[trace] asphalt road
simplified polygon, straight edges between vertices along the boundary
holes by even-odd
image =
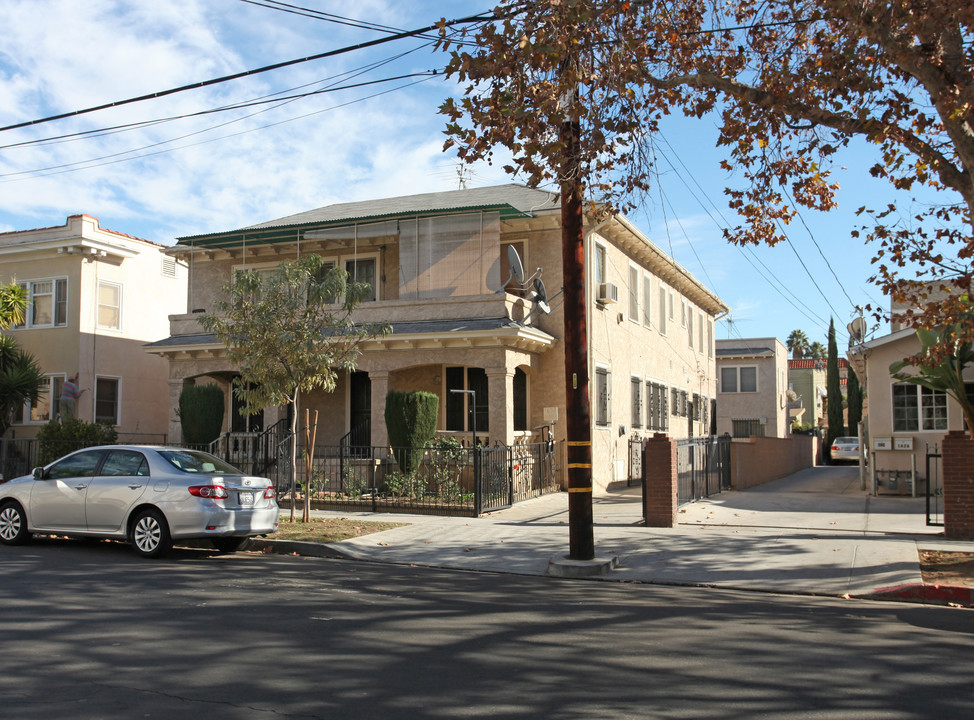
[[[23,720],[101,718],[343,718],[532,718],[701,718],[739,720],[762,718],[963,718],[970,712],[974,671],[974,611],[888,603],[437,570],[326,559],[240,553],[223,557],[196,550],[179,550],[167,561],[141,561],[124,544],[45,541],[26,547],[0,547],[0,717]]]

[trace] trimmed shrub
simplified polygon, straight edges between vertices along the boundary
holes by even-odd
[[[180,394],[178,414],[182,425],[182,442],[189,444],[208,444],[219,436],[222,429],[225,407],[225,396],[221,388],[214,384],[186,386]]]
[[[115,444],[118,434],[113,426],[105,423],[91,423],[75,418],[65,418],[61,421],[53,420],[41,427],[37,434],[38,444],[38,465],[45,465],[69,453],[86,447]]]
[[[406,474],[411,473],[421,459],[423,447],[435,437],[439,399],[436,394],[424,392],[403,392],[390,390],[386,397],[385,419],[389,440],[398,464],[402,472]]]

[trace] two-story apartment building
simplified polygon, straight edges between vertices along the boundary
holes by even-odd
[[[718,340],[716,346],[718,381],[716,434],[744,438],[754,435],[783,438],[789,435],[788,370],[787,348],[776,337]]]
[[[364,445],[385,446],[384,407],[387,390],[428,391],[440,396],[439,431],[469,438],[473,402],[480,441],[507,444],[537,437],[547,424],[556,440],[565,440],[565,352],[563,334],[560,209],[558,195],[516,184],[333,205],[241,229],[181,238],[169,254],[187,262],[190,273],[188,313],[172,316],[170,337],[146,348],[169,360],[171,405],[187,383],[214,382],[228,389],[236,373],[217,339],[201,330],[196,318],[213,309],[227,283],[239,269],[272,270],[282,261],[313,252],[374,288],[371,298],[355,310],[355,320],[389,322],[392,334],[363,343],[356,371],[341,378],[334,393],[310,393],[304,405],[320,411],[319,442],[334,444],[351,432]],[[623,480],[630,437],[664,430],[676,437],[709,433],[715,389],[714,318],[728,310],[722,301],[652,243],[623,216],[614,216],[587,230],[585,239],[594,481],[598,489]],[[538,277],[546,287],[547,303],[538,303],[539,284],[511,281],[512,247],[528,275]],[[266,408],[256,422],[267,426],[284,418],[284,409]],[[238,413],[230,406],[227,429],[244,429]],[[179,437],[178,418],[173,418],[169,434]]]
[[[97,218],[86,215],[71,215],[64,225],[0,234],[0,283],[19,282],[29,291],[26,323],[8,331],[21,347],[34,355],[47,376],[47,386],[38,403],[26,405],[15,413],[9,434],[31,438],[41,425],[58,416],[61,388],[66,379],[78,373],[78,386],[83,392],[77,403],[77,416],[82,420],[111,422],[122,436],[141,436],[160,443],[169,430],[171,406],[168,401],[168,365],[163,359],[144,353],[143,344],[168,336],[168,315],[186,312],[187,269],[184,262],[164,254],[165,246],[101,227]]]

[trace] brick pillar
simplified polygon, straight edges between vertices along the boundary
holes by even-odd
[[[677,524],[678,511],[677,488],[677,443],[664,434],[657,433],[645,443],[643,469],[645,481],[645,509],[646,525],[652,527],[673,527]]]
[[[942,444],[943,500],[945,537],[955,539],[974,539],[974,440],[961,431],[951,431],[944,439]]]

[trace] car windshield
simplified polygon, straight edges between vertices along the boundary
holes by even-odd
[[[834,442],[845,444],[854,444],[858,443],[858,437],[840,437]]]
[[[158,453],[172,465],[183,472],[198,474],[242,475],[241,471],[218,458],[202,451],[182,450],[162,450]]]

